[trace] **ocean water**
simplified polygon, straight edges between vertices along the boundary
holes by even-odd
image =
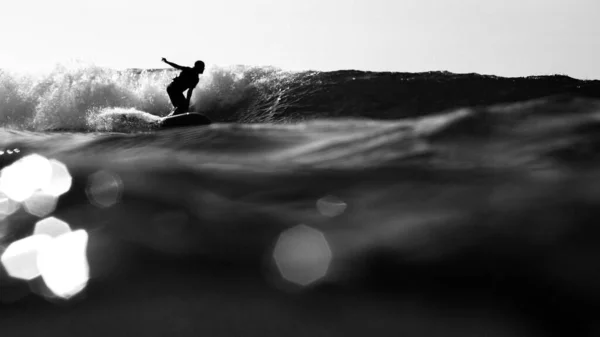
[[[3,199],[0,209],[7,214],[0,224],[0,249],[8,251],[13,243],[33,235],[38,221],[54,217],[87,234],[86,260],[89,276],[69,299],[59,299],[46,274],[24,281],[10,277],[6,267],[0,269],[0,331],[8,336],[23,335],[196,335],[224,336],[239,335],[339,336],[373,334],[388,336],[594,336],[600,332],[596,313],[600,303],[599,237],[600,164],[600,84],[557,75],[517,78],[443,72],[400,73],[288,71],[266,67],[214,67],[207,69],[192,97],[193,110],[208,115],[215,123],[209,126],[156,131],[153,123],[172,109],[164,89],[175,73],[161,69],[117,71],[88,65],[58,68],[47,74],[29,75],[0,71],[0,163],[6,169],[33,154],[63,164],[72,180],[66,193],[49,203]],[[37,179],[42,160],[30,170],[12,170],[26,175],[23,185]]]

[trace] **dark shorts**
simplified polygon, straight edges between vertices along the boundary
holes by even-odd
[[[167,92],[172,103],[176,110],[182,110],[186,113],[189,107],[187,100],[183,93],[187,89],[182,87],[176,84],[178,83],[172,82],[167,88]]]

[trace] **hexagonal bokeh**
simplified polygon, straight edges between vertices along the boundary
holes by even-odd
[[[13,200],[18,202],[22,202],[31,196],[35,191],[48,185],[52,175],[52,166],[49,160],[42,156],[36,154],[32,154],[22,158],[10,165],[2,169],[0,173],[0,191]]]
[[[56,160],[52,159],[49,161],[52,168],[52,173],[50,181],[47,185],[42,188],[42,192],[57,197],[69,191],[72,185],[72,178],[66,166],[62,163]]]
[[[117,203],[120,198],[122,190],[122,181],[117,175],[106,171],[99,171],[89,176],[89,184],[86,190],[88,197],[92,203],[96,206],[104,208],[109,207]]]
[[[11,243],[6,249],[0,258],[0,260],[7,272],[11,277],[26,280],[30,280],[40,275],[40,271],[37,265],[37,261],[40,251],[52,241],[52,237],[45,235],[33,235]]]
[[[7,197],[4,193],[0,192],[0,220],[15,213],[20,207],[20,203],[17,202]]]
[[[71,232],[70,226],[65,222],[54,217],[49,217],[44,219],[37,222],[34,229],[34,235],[39,235],[43,234],[55,238],[61,235]]]
[[[52,213],[56,208],[58,200],[58,197],[50,194],[43,193],[38,191],[28,198],[23,202],[24,206],[28,213],[40,217],[44,217]]]
[[[316,206],[320,214],[329,217],[334,217],[343,214],[347,207],[347,204],[340,199],[331,195],[321,198],[317,201]]]
[[[281,234],[277,242],[273,253],[273,257],[281,275],[285,279],[291,282],[302,286],[306,286],[325,277],[332,259],[332,253],[324,234],[320,231],[305,225],[300,225],[287,230]]]
[[[85,288],[89,279],[89,266],[86,252],[88,240],[88,233],[84,230],[79,230],[64,234],[54,239],[47,245],[42,248],[38,257],[38,267],[42,277],[47,287],[57,296],[64,298],[69,298],[77,294]]]

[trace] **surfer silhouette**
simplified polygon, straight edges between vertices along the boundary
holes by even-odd
[[[188,112],[191,96],[194,89],[199,81],[199,75],[203,73],[205,68],[205,65],[203,61],[196,61],[193,68],[178,65],[168,61],[163,56],[162,61],[167,64],[176,69],[181,70],[181,72],[167,87],[167,92],[175,110],[170,115],[175,115]],[[187,89],[187,97],[182,94]]]

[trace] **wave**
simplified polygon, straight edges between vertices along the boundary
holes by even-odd
[[[325,118],[355,117],[387,120],[422,116],[452,109],[518,101],[565,93],[596,95],[600,81],[583,81],[560,75],[511,78],[474,74],[456,74],[445,72],[409,73],[369,72],[350,70],[329,72],[307,71],[286,71],[273,67],[231,66],[227,67],[211,66],[203,75],[191,99],[192,111],[203,113],[218,122],[257,123],[286,123]],[[37,75],[23,74],[0,70],[0,126],[30,130],[138,131],[147,129],[150,122],[169,113],[172,107],[165,89],[177,72],[169,69],[141,69],[115,70],[88,64],[59,65],[51,72]]]

